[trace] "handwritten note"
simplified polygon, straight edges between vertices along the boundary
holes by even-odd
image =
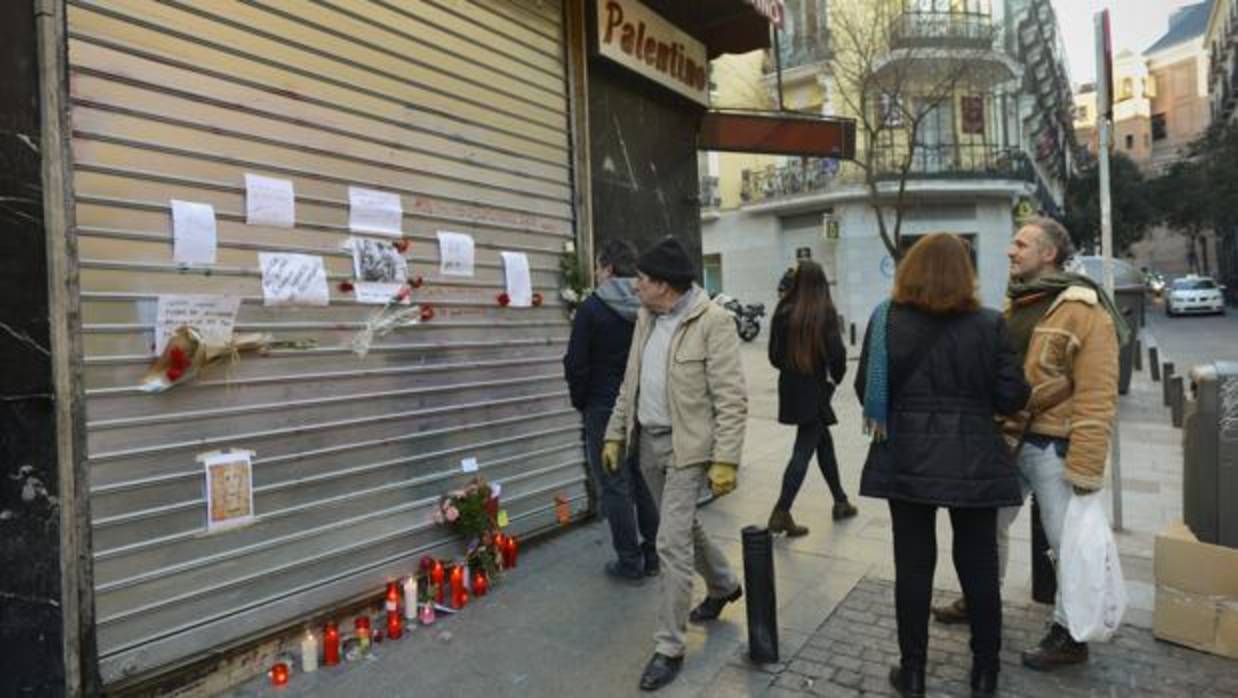
[[[217,238],[215,214],[212,205],[171,199],[174,240],[174,261],[181,264],[196,264],[209,265],[215,263]]]
[[[446,231],[438,231],[437,235],[440,246],[440,274],[450,276],[474,276],[474,242],[471,236],[466,234]]]
[[[205,471],[205,491],[207,506],[207,531],[214,531],[232,528],[252,522],[254,518],[252,474],[252,451],[235,450],[226,452],[213,452],[199,455],[198,460],[203,463]]]
[[[511,307],[530,307],[532,303],[532,288],[528,260],[526,255],[522,253],[504,251],[500,253],[504,264],[506,291],[509,297]]]
[[[259,253],[264,301],[265,306],[290,306],[294,305],[325,306],[329,304],[329,293],[324,265],[321,257],[308,255],[280,253]]]
[[[293,184],[290,180],[272,178],[246,173],[246,195],[247,223],[253,225],[263,225],[288,228],[293,226],[295,221],[295,198]]]
[[[402,237],[401,227],[403,215],[401,201],[398,194],[355,187],[349,187],[349,198],[350,206],[349,227],[351,231],[371,233],[394,237]]]
[[[155,328],[155,355],[162,355],[168,339],[183,325],[195,329],[207,344],[221,347],[231,341],[235,321],[241,298],[213,295],[162,295],[158,297]]]

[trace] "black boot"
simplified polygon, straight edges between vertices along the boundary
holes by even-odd
[[[768,524],[768,529],[771,534],[784,533],[789,537],[799,537],[809,533],[809,529],[796,523],[788,510],[775,508],[770,516]]]
[[[926,695],[925,680],[925,670],[921,668],[910,668],[899,666],[891,667],[889,675],[889,681],[891,685],[902,698],[921,698]]]
[[[997,669],[987,670],[980,670],[973,668],[971,675],[971,680],[972,698],[991,698],[996,697],[998,673]]]
[[[683,662],[683,657],[670,657],[656,652],[647,665],[640,679],[639,686],[642,691],[655,691],[670,683],[677,677]]]
[[[1086,663],[1089,657],[1088,644],[1074,641],[1067,630],[1055,622],[1037,647],[1022,653],[1022,662],[1024,666],[1037,671],[1048,671],[1063,666]]]
[[[704,623],[714,620],[719,617],[724,607],[728,604],[738,600],[742,595],[742,587],[738,586],[734,591],[726,596],[717,598],[709,596],[690,612],[689,620],[694,623]]]

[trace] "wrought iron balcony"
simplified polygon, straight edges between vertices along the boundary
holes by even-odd
[[[966,180],[1001,179],[1035,182],[1035,172],[1025,153],[1018,148],[979,144],[948,144],[917,147],[910,164],[908,178],[912,180],[962,179]],[[807,158],[779,167],[771,166],[757,170],[743,170],[740,195],[743,203],[750,204],[782,198],[826,191],[832,187],[862,184],[864,179],[861,169],[854,165],[844,165],[837,160],[820,158]],[[877,181],[897,179],[905,163],[906,149],[901,147],[878,147],[873,154]]]
[[[944,49],[957,48],[979,50],[992,49],[997,36],[997,28],[989,14],[951,11],[906,11],[896,17],[891,27],[890,36],[891,49],[910,49],[921,48]]]
[[[699,186],[700,206],[703,208],[717,208],[721,206],[721,200],[719,182],[719,178],[715,176],[701,176]]]
[[[797,162],[778,167],[771,165],[762,169],[752,170],[746,169],[742,171],[741,190],[741,200],[746,204],[783,197],[825,190],[839,173],[839,160],[827,158],[804,158]]]

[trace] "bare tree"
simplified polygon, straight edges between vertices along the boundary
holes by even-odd
[[[925,121],[967,88],[990,83],[992,25],[983,21],[964,28],[963,42],[949,43],[953,31],[949,12],[928,19],[938,24],[911,25],[921,17],[899,13],[899,3],[877,3],[864,0],[839,0],[831,4],[831,37],[834,53],[832,65],[838,97],[847,115],[856,120],[858,133],[857,158],[852,166],[859,169],[885,247],[894,260],[902,259],[902,224],[908,203],[907,186],[918,159],[926,159]],[[916,36],[917,30],[924,31],[927,36]]]

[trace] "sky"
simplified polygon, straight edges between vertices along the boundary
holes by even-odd
[[[1114,53],[1126,48],[1138,53],[1145,49],[1168,30],[1168,17],[1178,7],[1195,4],[1200,0],[1053,0],[1069,62],[1071,80],[1076,84],[1092,81],[1095,71],[1093,15],[1103,9],[1109,9],[1114,40]]]

